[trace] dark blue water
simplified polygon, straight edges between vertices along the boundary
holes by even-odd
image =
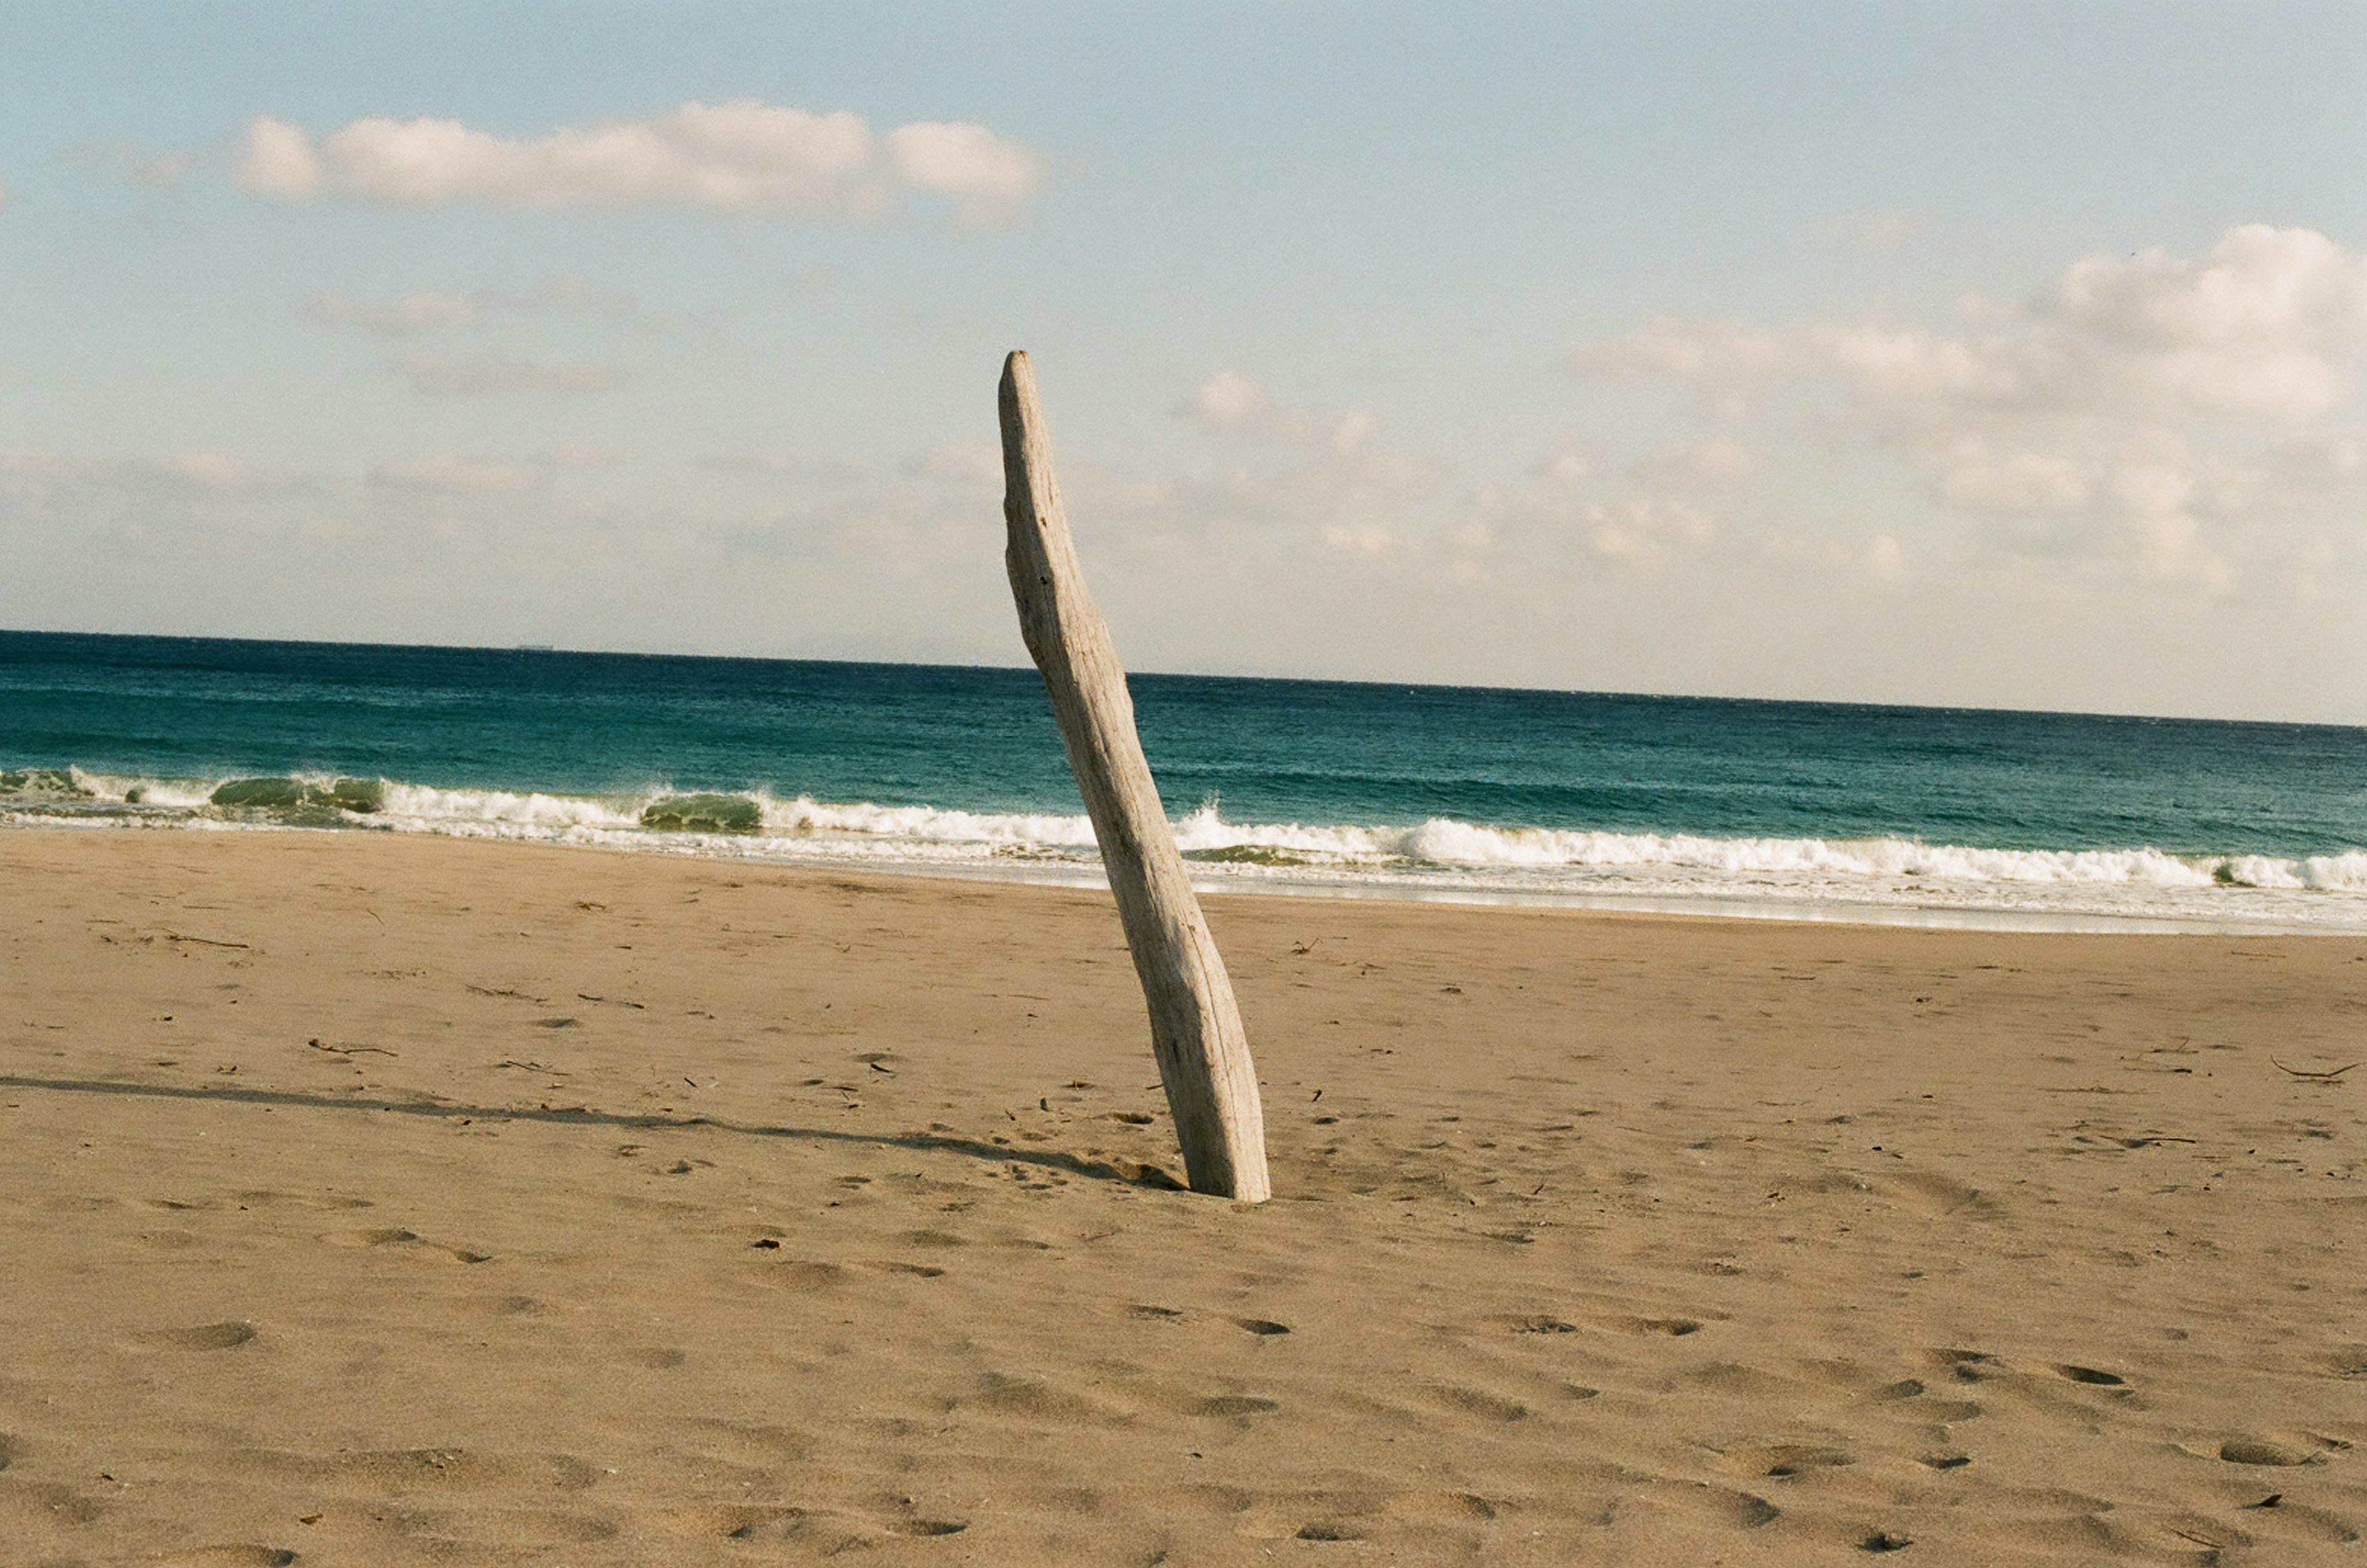
[[[2367,728],[1267,680],[1139,675],[1131,682],[1144,743],[1172,816],[1199,818],[1197,852],[1223,862],[1222,828],[1299,826],[1302,835],[1246,833],[1235,859],[1337,872],[1489,867],[1536,882],[1555,870],[1601,880],[1639,836],[1795,846],[1646,861],[1730,878],[1807,872],[1800,847],[1874,841],[2054,854],[2149,850],[2187,863],[2214,886],[2242,886],[2245,857],[2283,863],[2308,891],[2342,893],[2343,860],[2367,847]],[[0,632],[0,769],[81,770],[73,791],[19,783],[19,811],[159,817],[161,796],[199,811],[209,787],[235,776],[346,776],[443,791],[596,799],[615,819],[558,821],[583,835],[634,827],[636,802],[674,792],[735,793],[779,802],[1071,818],[1082,809],[1033,671]],[[890,827],[825,812],[788,823],[809,842],[853,834],[889,860],[896,843],[960,844],[963,833],[919,818]],[[1323,838],[1332,829],[1411,829],[1434,822],[1487,829],[1498,837],[1466,853],[1451,835]],[[470,811],[448,799],[429,809],[398,792],[363,827]],[[2078,883],[2077,874],[2017,877],[2008,859],[1971,880]],[[1874,868],[1928,881],[1946,868],[1913,870],[1890,851]],[[1047,855],[1075,849],[1073,832],[1034,831]],[[1604,836],[1588,848],[1518,830]]]

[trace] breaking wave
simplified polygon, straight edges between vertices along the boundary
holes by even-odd
[[[1503,827],[1438,818],[1407,825],[1232,823],[1211,803],[1175,822],[1176,839],[1203,885],[1408,896],[1512,896],[1636,906],[1963,911],[2367,931],[2367,849],[2290,859],[2255,854],[2171,853],[2156,848],[1983,848],[1895,839],[1750,838]],[[1081,814],[980,811],[660,787],[593,794],[447,787],[320,774],[167,779],[31,767],[0,773],[0,825],[68,824],[199,829],[344,828],[668,852],[738,859],[996,874],[1081,882],[1098,874],[1091,823]]]

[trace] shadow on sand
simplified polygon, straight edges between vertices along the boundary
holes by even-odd
[[[0,1075],[0,1088],[64,1093],[202,1101],[299,1109],[379,1112],[456,1121],[521,1122],[641,1130],[708,1129],[736,1135],[950,1154],[1006,1166],[1031,1166],[1094,1179],[1167,1190],[1184,1190],[1171,1174],[1149,1164],[1116,1165],[1057,1151],[1016,1149],[983,1140],[934,1133],[861,1134],[824,1128],[742,1124],[710,1117],[615,1112],[580,1107],[566,1108],[472,1105],[427,1098],[407,1099],[335,1095],[230,1086],[187,1087],[149,1083]]]

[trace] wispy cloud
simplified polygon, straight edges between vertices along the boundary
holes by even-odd
[[[70,161],[92,166],[118,171],[138,184],[152,190],[164,191],[176,188],[195,171],[197,160],[188,153],[174,151],[158,151],[130,141],[81,142],[66,153]]]
[[[1737,419],[1770,397],[1816,408],[1828,435],[1848,431],[1908,456],[1942,507],[2003,520],[1990,539],[2008,550],[2051,556],[2116,555],[2157,574],[2221,590],[2233,584],[2240,524],[2258,535],[2289,519],[2292,508],[2263,503],[2309,473],[2321,488],[2342,480],[2343,470],[2299,456],[2341,452],[2345,432],[2327,426],[2353,403],[2367,341],[2367,257],[2308,229],[2234,227],[2199,256],[2157,249],[2082,257],[2026,299],[2003,304],[1968,296],[1953,330],[1897,320],[1813,321],[1772,329],[1730,321],[1656,318],[1618,339],[1580,347],[1566,362],[1577,377],[1664,377],[1697,389],[1716,418]]]
[[[475,396],[516,393],[578,395],[607,391],[621,383],[619,373],[598,365],[548,365],[530,359],[490,357],[458,359],[431,355],[414,355],[399,361],[398,370],[409,379],[414,390],[429,396]]]
[[[322,291],[306,297],[298,306],[299,314],[321,324],[354,328],[379,335],[408,336],[436,328],[469,324],[478,317],[478,305],[470,297],[433,291],[416,291],[391,300],[363,300],[332,291]]]
[[[541,477],[536,467],[513,461],[447,455],[432,455],[386,460],[373,468],[368,477],[371,486],[382,489],[453,493],[515,493],[532,489]]]
[[[1372,433],[1375,422],[1370,414],[1362,411],[1331,413],[1284,405],[1273,398],[1263,386],[1239,371],[1221,368],[1198,384],[1174,407],[1173,414],[1210,434],[1245,436],[1301,446],[1324,447],[1343,455],[1355,452]]]
[[[559,129],[538,137],[515,138],[444,118],[364,118],[319,138],[286,121],[265,116],[251,122],[239,168],[240,184],[255,194],[291,203],[332,196],[384,206],[420,206],[465,201],[526,209],[675,207],[844,216],[878,215],[912,193],[947,198],[966,223],[995,223],[1015,218],[1041,188],[1044,161],[1033,147],[967,122],[912,122],[880,133],[851,111],[814,112],[743,98],[712,105],[694,101],[653,117]]]
[[[419,290],[391,299],[364,299],[325,289],[306,295],[297,304],[298,314],[323,325],[349,328],[381,336],[406,337],[437,330],[473,325],[495,315],[571,310],[619,319],[633,315],[639,305],[630,296],[564,276],[525,289],[482,288],[465,291]]]

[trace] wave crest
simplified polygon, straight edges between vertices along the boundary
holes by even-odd
[[[1215,884],[1351,890],[1536,895],[1549,897],[2044,911],[2178,919],[2261,919],[2367,931],[2367,849],[2290,859],[2250,853],[2175,854],[2150,847],[2013,849],[1923,843],[1913,840],[1738,837],[1495,826],[1440,817],[1411,824],[1229,822],[1212,801],[1175,821],[1176,839],[1199,876]],[[765,791],[697,792],[659,785],[600,794],[449,787],[304,773],[211,779],[135,778],[67,768],[0,772],[0,822],[87,822],[200,827],[337,827],[613,847],[776,861],[1092,876],[1096,841],[1085,815],[776,797]]]

